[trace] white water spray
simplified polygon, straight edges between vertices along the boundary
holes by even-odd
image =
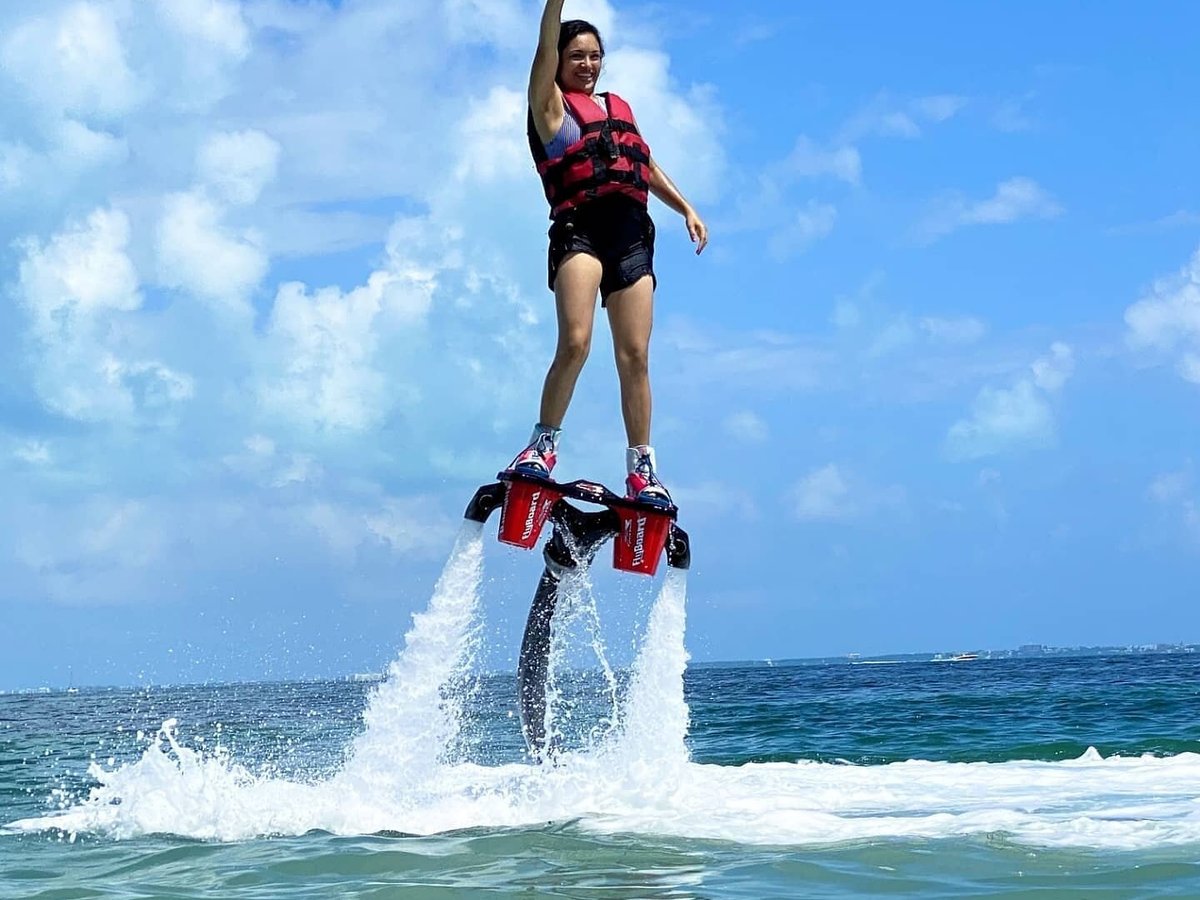
[[[686,571],[669,568],[658,596],[653,605],[642,644],[634,664],[618,741],[619,753],[659,767],[679,768],[688,761],[688,753],[685,743],[688,727],[689,715],[683,692],[683,678],[688,658],[684,642],[686,615]]]
[[[386,680],[372,692],[363,716],[365,728],[353,743],[347,763],[336,779],[375,791],[385,787],[395,794],[430,777],[451,749],[461,724],[464,679],[477,649],[479,597],[483,571],[482,523],[465,520],[426,611],[414,614],[412,627],[405,636],[404,648],[388,670]]]
[[[569,658],[576,629],[581,627],[586,633],[587,640],[603,679],[603,697],[593,697],[594,703],[582,703],[593,723],[588,727],[584,747],[593,747],[611,732],[619,718],[618,693],[619,686],[617,676],[608,660],[602,633],[598,608],[589,569],[568,572],[559,583],[556,607],[551,621],[545,697],[544,728],[549,747],[562,749],[580,735],[567,733],[566,721],[574,717],[576,707],[581,707],[581,697],[568,698],[564,683],[570,679]]]

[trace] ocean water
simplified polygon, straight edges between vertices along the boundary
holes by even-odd
[[[547,724],[563,748],[551,761],[537,765],[523,751],[513,676],[476,673],[484,560],[480,529],[466,525],[426,610],[415,619],[384,681],[248,684],[0,695],[0,898],[566,897],[571,898],[960,897],[1200,897],[1200,660],[1185,654],[907,663],[686,667],[686,576],[672,571],[660,582],[634,664],[625,672],[608,665],[593,623],[603,610],[585,581],[569,584],[553,653],[557,663]],[[571,668],[570,643],[589,643],[595,666]]]

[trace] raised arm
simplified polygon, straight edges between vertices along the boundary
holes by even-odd
[[[538,132],[543,141],[550,140],[561,126],[564,110],[561,92],[556,81],[559,65],[558,44],[564,0],[547,0],[540,24],[538,45],[531,69],[528,91],[528,100]]]

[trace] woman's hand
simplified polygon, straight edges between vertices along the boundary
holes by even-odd
[[[685,222],[691,241],[696,245],[696,255],[702,254],[708,242],[708,233],[707,226],[695,211],[689,207],[685,214]]]
[[[689,237],[696,246],[696,254],[703,252],[708,242],[708,229],[703,221],[682,195],[674,184],[652,157],[649,164],[649,192],[670,208],[684,217]]]

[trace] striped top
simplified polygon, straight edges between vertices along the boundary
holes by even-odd
[[[564,101],[564,115],[562,124],[553,138],[549,141],[544,143],[546,153],[549,159],[557,159],[563,156],[567,148],[581,139],[582,135],[581,125],[572,113],[568,105]],[[605,97],[605,110],[607,113],[607,102]]]

